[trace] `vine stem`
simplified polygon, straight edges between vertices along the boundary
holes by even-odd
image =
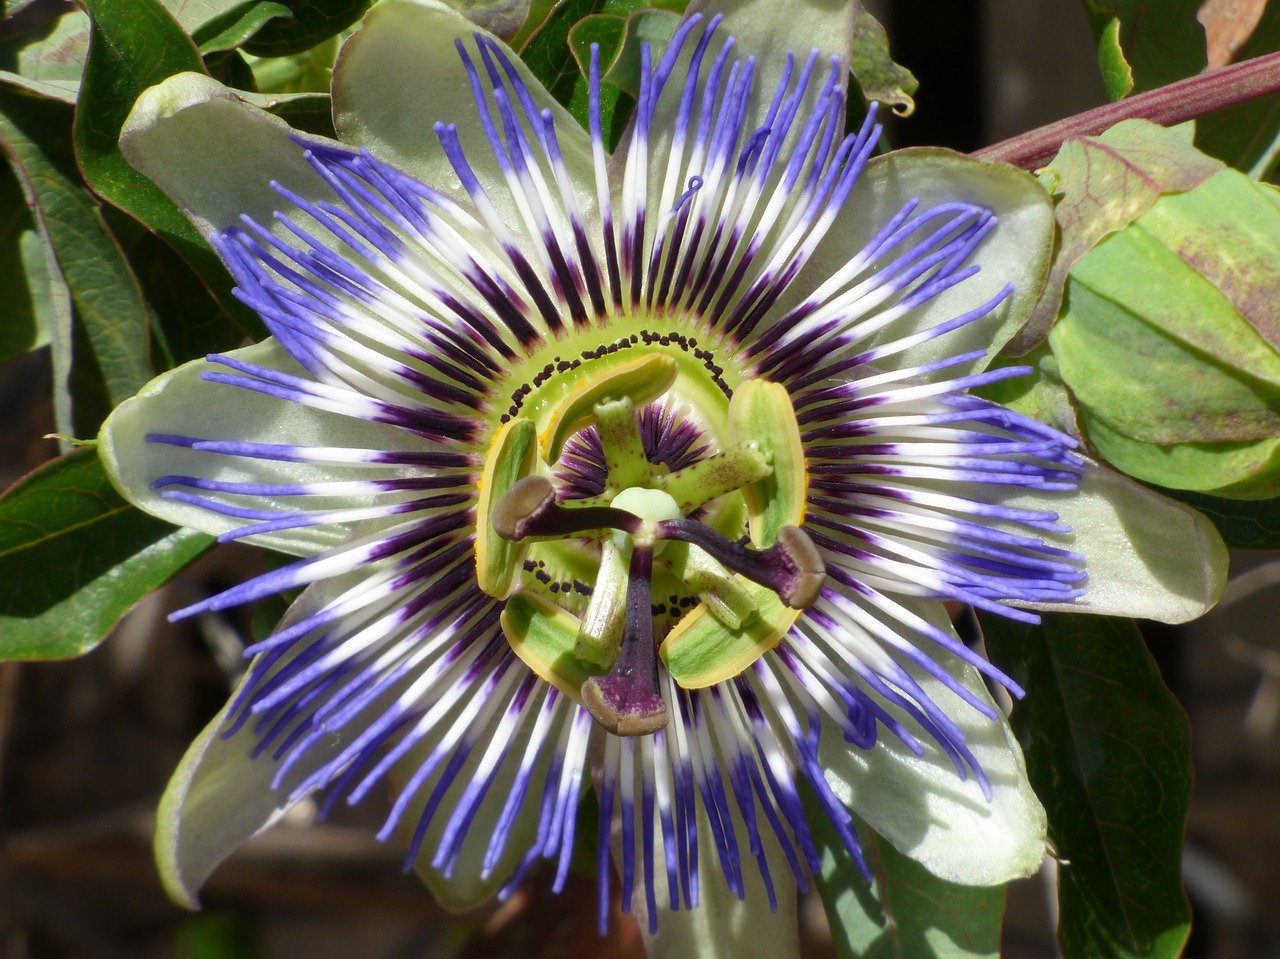
[[[972,155],[978,159],[1004,162],[1026,169],[1036,169],[1053,159],[1064,142],[1071,137],[1098,135],[1123,120],[1141,118],[1165,125],[1171,125],[1272,93],[1280,92],[1280,51],[1193,76],[1168,85],[1081,113],[975,151]]]

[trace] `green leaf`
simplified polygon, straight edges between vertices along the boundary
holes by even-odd
[[[1274,317],[1274,304],[1280,296],[1280,208],[1271,187],[1257,184],[1238,172],[1225,169],[1188,193],[1164,197],[1133,224],[1100,244],[1072,268],[1066,311],[1049,337],[1064,379],[1081,406],[1081,425],[1099,451],[1116,466],[1138,478],[1164,486],[1252,498],[1280,492],[1280,325]]]
[[[1010,344],[1009,353],[1021,355],[1041,343],[1059,313],[1068,273],[1077,261],[1110,234],[1122,229],[1152,207],[1162,194],[1189,191],[1223,168],[1221,163],[1193,149],[1190,126],[1167,129],[1141,119],[1119,123],[1099,137],[1073,137],[1066,141],[1053,161],[1040,174],[1041,183],[1056,197],[1055,216],[1060,236],[1059,247],[1044,294],[1031,313],[1027,323]]]
[[[1133,622],[1097,616],[1047,615],[1038,628],[979,612],[991,659],[1028,689],[1027,697],[1014,708],[1013,727],[1023,748],[1034,787],[1048,809],[1048,831],[1062,862],[1059,871],[1060,943],[1067,959],[1177,956],[1186,940],[1191,915],[1181,884],[1181,848],[1192,781],[1187,718],[1165,685]]]
[[[575,24],[569,33],[569,42],[582,77],[589,77],[591,43],[600,44],[601,80],[619,88],[632,98],[638,97],[641,77],[642,47],[647,43],[655,50],[665,49],[681,20],[680,15],[670,10],[645,8],[623,15],[608,13],[589,16]]]
[[[594,44],[599,47],[599,67],[602,81],[606,79],[635,97],[638,87],[631,89],[633,70],[616,70],[619,56],[626,44],[628,17],[612,14],[591,14],[576,22],[570,30],[567,41],[580,73],[589,78],[590,66],[590,48]],[[638,68],[633,74],[638,80]]]
[[[828,917],[836,953],[843,959],[913,959],[920,956],[935,959],[974,959],[998,956],[1006,887],[968,887],[941,880],[863,826],[859,831],[863,854],[875,880],[868,884],[826,817],[807,801],[815,842],[823,859],[817,885]]]
[[[515,50],[521,50],[532,34],[537,31],[551,14],[558,0],[531,0],[525,22],[517,33],[509,39],[510,46]]]
[[[50,22],[0,41],[0,80],[26,88],[38,94],[72,103],[76,102],[90,41],[90,18],[83,10],[73,10]],[[193,35],[214,36],[220,28],[214,26],[215,22],[225,24],[237,19],[254,22],[257,16],[252,8],[280,6],[263,0],[159,0],[185,32]]]
[[[684,0],[564,0],[541,22],[519,52],[533,74],[585,129],[588,124],[588,94],[589,44],[596,41],[601,44],[601,74],[611,82],[601,90],[601,111],[606,145],[612,149],[621,133],[632,104],[615,87],[628,91],[638,76],[639,48],[642,42],[659,44],[678,20],[672,16],[684,10]]]
[[[256,89],[272,96],[306,94],[313,95],[328,95],[332,84],[334,63],[342,46],[338,36],[334,36],[299,54],[283,57],[261,58],[246,54],[240,54],[246,59],[253,77]]]
[[[36,232],[36,223],[26,204],[21,185],[8,167],[0,169],[0,301],[5,304],[4,320],[0,324],[0,363],[10,358],[30,351],[49,342],[50,330],[49,311],[40,308],[37,291],[40,284],[47,282],[47,266],[42,255],[44,246]]]
[[[1026,698],[1014,708],[1012,723],[1026,756],[1032,783],[1049,813],[1049,835],[1059,855],[1060,944],[1066,959],[1174,959],[1187,939],[1190,915],[1181,884],[1181,849],[1191,785],[1188,726],[1184,712],[1166,688],[1134,624],[1127,620],[1049,613],[1039,628],[979,613],[991,658],[1027,689]]]
[[[73,9],[59,17],[27,32],[8,37],[0,42],[0,80],[25,88],[37,94],[71,103],[76,99],[88,43],[88,17],[82,11]]]
[[[0,500],[0,640],[0,659],[56,659],[80,655],[92,649],[134,604],[205,551],[214,542],[210,536],[168,525],[130,506],[113,488],[94,449],[80,449],[51,462],[17,483]]]
[[[1197,119],[1196,143],[1199,148],[1257,179],[1266,178],[1280,158],[1280,96],[1272,95],[1258,98],[1225,110],[1215,111]],[[1260,19],[1246,42],[1235,54],[1234,61],[1239,62],[1280,50],[1280,2],[1272,1],[1267,3]]]
[[[544,21],[520,51],[521,57],[544,88],[585,126],[586,112],[575,105],[575,99],[585,103],[586,79],[578,67],[569,43],[569,34],[574,24],[593,14],[603,13],[604,0],[562,0]]]
[[[977,395],[1028,416],[1077,438],[1081,435],[1077,422],[1076,411],[1061,376],[1057,361],[1047,343],[1043,343],[1027,355],[1015,358],[1000,355],[992,364],[992,368],[1029,367],[1030,372],[1025,375],[1001,380],[974,390]]]
[[[293,15],[292,19],[278,19],[266,25],[242,49],[257,57],[282,57],[300,54],[330,38],[356,23],[371,5],[374,0],[280,0]]]
[[[1280,499],[1252,500],[1234,500],[1181,490],[1165,490],[1164,492],[1194,507],[1210,519],[1217,528],[1228,546],[1237,549],[1280,549]]]
[[[60,431],[74,435],[92,435],[111,408],[137,391],[153,375],[147,361],[149,316],[137,282],[115,239],[79,178],[71,148],[70,107],[57,101],[39,99],[12,88],[0,89],[0,140],[50,241],[60,269],[70,290],[74,311],[72,328],[51,331],[55,352],[55,369],[66,395],[58,402],[63,415],[58,424]]]
[[[274,18],[292,19],[293,13],[281,3],[268,0],[245,0],[247,1],[208,21],[192,34],[192,39],[203,55],[236,49],[253,37]]]
[[[267,334],[260,320],[231,295],[232,280],[223,265],[171,199],[123,158],[118,145],[121,130],[134,104],[144,90],[179,72],[204,72],[200,54],[178,24],[156,0],[84,0],[93,17],[93,35],[74,127],[76,156],[87,182],[98,194],[136,218],[170,245],[201,279],[188,290],[188,299],[195,304],[201,297],[213,295],[223,314],[213,335],[204,337],[200,353],[175,355],[178,363],[211,350],[231,349],[248,334],[259,339]],[[160,313],[160,322],[175,325],[174,339],[185,338],[183,314]],[[202,303],[196,310],[207,312]]]
[[[895,63],[890,56],[887,34],[879,22],[859,5],[856,13],[853,47],[850,66],[864,97],[869,101],[878,101],[889,105],[897,115],[905,117],[914,112],[915,105],[911,95],[918,89],[919,83],[911,72]]]
[[[1112,101],[1123,98],[1134,88],[1134,78],[1130,66],[1125,57],[1120,35],[1121,23],[1118,18],[1108,19],[1104,17],[1094,21],[1099,65],[1105,90]]]
[[[1146,91],[1200,72],[1207,64],[1207,47],[1203,25],[1196,19],[1201,0],[1165,0],[1153,9],[1150,0],[1082,0],[1098,42],[1099,60],[1108,94],[1113,101],[1132,93]]]

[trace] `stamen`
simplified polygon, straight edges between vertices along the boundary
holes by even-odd
[[[815,545],[804,531],[794,526],[785,526],[778,530],[775,544],[767,549],[756,550],[728,539],[703,523],[688,519],[674,519],[657,523],[656,532],[659,539],[675,539],[697,546],[728,567],[753,581],[774,591],[792,609],[804,609],[816,601],[826,576],[825,566]]]
[[[599,506],[576,508],[566,508],[556,502],[554,486],[545,476],[529,476],[516,483],[502,496],[492,513],[491,522],[495,532],[504,539],[514,543],[532,536],[558,538],[603,529],[613,529],[632,534],[640,532],[643,521],[633,514],[621,509]]]
[[[757,610],[750,592],[745,585],[718,561],[699,548],[686,543],[670,543],[663,560],[665,565],[694,593],[716,619],[729,630],[738,630]]]
[[[666,705],[659,692],[656,648],[654,642],[651,608],[652,546],[636,544],[631,555],[627,593],[626,627],[618,660],[607,676],[590,678],[583,684],[581,692],[584,705],[595,719],[608,731],[620,736],[647,736],[663,729],[667,723]]]

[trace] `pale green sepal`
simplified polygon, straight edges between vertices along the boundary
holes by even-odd
[[[769,897],[754,858],[744,858],[742,871],[746,896],[741,901],[728,889],[720,865],[709,822],[700,804],[697,823],[700,903],[696,909],[674,912],[670,909],[662,842],[655,843],[655,876],[657,934],[650,934],[647,901],[643,894],[635,895],[633,906],[649,959],[799,959],[796,882],[777,838],[768,828],[758,833],[770,871],[778,906],[776,912],[769,909]],[[734,833],[742,837],[746,828],[736,807],[731,804]],[[619,824],[615,819],[613,845],[615,862],[620,862]],[[661,830],[655,816],[655,830]]]
[[[208,877],[224,859],[286,811],[287,805],[269,786],[275,767],[270,761],[256,762],[248,756],[254,740],[247,733],[225,741],[220,735],[230,712],[230,702],[191,744],[164,792],[157,811],[154,853],[164,890],[175,903],[190,909],[199,909],[198,891]]]
[[[291,787],[338,754],[354,733],[337,733],[312,747],[278,790],[271,788],[278,766],[268,754],[253,758],[251,754],[257,742],[251,718],[236,734],[224,739],[223,732],[241,688],[188,748],[159,802],[153,851],[165,890],[176,903],[194,909],[199,907],[197,892],[216,867],[255,834],[273,824],[292,805],[287,798]],[[280,624],[281,629],[310,615],[353,584],[352,576],[311,586],[290,609]]]
[[[894,847],[942,879],[959,884],[989,886],[1032,874],[1039,868],[1045,852],[1047,817],[1028,780],[1022,753],[1006,720],[984,716],[914,664],[903,664],[927,694],[957,726],[992,787],[992,798],[988,802],[975,779],[962,780],[951,762],[918,726],[893,705],[884,706],[918,737],[926,752],[918,757],[898,737],[881,728],[877,744],[869,751],[846,743],[837,727],[824,720],[819,756],[828,784],[842,801]],[[999,712],[977,671],[941,649],[930,649],[930,656],[973,695]],[[929,617],[937,627],[950,630],[949,623],[935,615]]]
[[[381,0],[366,17],[364,25],[343,47],[335,67],[333,89],[335,126],[342,140],[367,149],[436,189],[460,198],[466,195],[433,127],[436,122],[456,125],[459,140],[470,167],[509,226],[522,222],[484,131],[470,84],[454,41],[462,40],[475,67],[486,77],[473,37],[478,33],[490,37],[515,66],[539,110],[550,109],[558,142],[583,211],[594,208],[595,194],[590,143],[587,134],[543,88],[508,46],[443,4],[429,0]],[[501,116],[492,104],[489,109],[496,127],[502,129]],[[526,125],[524,133],[530,144],[539,140]]]
[[[1031,608],[1151,619],[1171,623],[1185,622],[1204,614],[1216,603],[1225,585],[1228,556],[1220,535],[1207,518],[1190,507],[1156,493],[1130,479],[1089,461],[1078,492],[1057,496],[1027,493],[1004,499],[1006,505],[1056,512],[1073,533],[1052,542],[1084,555],[1087,578],[1084,597],[1068,603],[1028,604]]]
[[[216,535],[244,526],[250,521],[215,513],[202,507],[163,498],[149,484],[166,475],[185,475],[233,482],[290,483],[393,477],[397,473],[386,467],[324,466],[197,452],[179,446],[146,442],[148,434],[174,434],[204,439],[381,450],[404,450],[412,438],[402,430],[279,400],[248,389],[202,380],[203,372],[228,372],[226,367],[198,359],[159,376],[114,411],[101,429],[99,451],[113,483],[131,503],[168,521]],[[295,555],[309,555],[337,545],[349,534],[345,527],[319,526],[253,536],[252,543]],[[248,363],[301,375],[305,373],[273,338],[227,354]],[[306,508],[340,508],[367,505],[369,498],[306,497]],[[255,509],[274,503],[284,509],[297,508],[299,499],[255,497]]]
[[[985,350],[986,357],[946,369],[947,375],[958,376],[982,370],[1024,322],[1048,276],[1054,224],[1052,199],[1031,175],[1007,165],[981,162],[941,148],[910,148],[872,159],[831,229],[793,285],[783,306],[792,306],[845,265],[907,202],[917,198],[920,212],[939,204],[965,202],[991,209],[998,223],[970,259],[981,271],[858,344],[860,350],[923,331],[984,305],[1010,283],[1014,292],[987,317],[876,361],[880,369],[904,369],[966,352]]]
[[[448,873],[432,864],[456,805],[465,789],[476,780],[487,743],[482,741],[462,765],[425,831],[420,853],[414,863],[413,870],[443,908],[458,911],[469,910],[492,900],[512,875],[536,839],[541,813],[541,789],[536,785],[544,781],[552,760],[552,750],[542,750],[535,761],[531,788],[511,825],[507,844],[487,874],[483,867],[488,847],[497,828],[505,803],[513,790],[521,759],[527,749],[532,723],[524,723],[514,738],[499,745],[506,755],[468,827],[455,863]],[[442,737],[454,724],[456,714],[446,717],[388,774],[393,788],[397,793],[440,743]],[[405,812],[396,833],[396,841],[407,849],[424,808],[445,771],[446,763],[427,780]],[[582,789],[588,788],[584,774]]]
[[[788,52],[793,53],[798,65],[802,65],[811,51],[819,52],[817,75],[825,79],[826,62],[834,55],[840,62],[843,76],[847,76],[854,36],[857,5],[843,0],[791,0],[782,4],[776,0],[691,0],[687,14],[701,13],[708,19],[718,14],[724,16],[718,33],[734,36],[738,58],[745,60],[748,55],[756,57],[756,70],[752,106],[757,113],[749,114],[744,122],[747,129],[755,129],[761,123],[781,76]],[[683,84],[675,83],[677,98]]]
[[[218,82],[201,74],[187,73],[175,75],[141,94],[122,130],[120,147],[128,162],[152,180],[180,206],[206,236],[231,225],[241,226],[241,215],[251,216],[267,229],[274,228],[273,211],[288,211],[292,206],[270,187],[275,180],[303,197],[316,200],[333,198],[333,191],[306,161],[300,140],[333,146],[333,142],[295,132],[283,121],[245,103]],[[324,231],[316,231],[322,241]]]
[[[838,57],[842,80],[847,76],[853,34],[855,5],[841,0],[793,0],[784,4],[773,0],[693,0],[688,7],[685,19],[697,13],[705,18],[694,29],[657,101],[649,127],[647,171],[649,210],[670,210],[684,186],[669,178],[669,162],[682,98],[692,82],[689,73],[697,38],[717,14],[723,18],[702,59],[700,84],[705,82],[713,61],[731,36],[735,43],[730,63],[755,56],[754,77],[742,124],[747,131],[762,127],[790,53],[794,54],[795,65],[790,79],[794,83],[813,49],[819,53],[810,85],[798,111],[798,119],[785,142],[798,149],[797,136],[826,78],[830,56]],[[622,184],[634,120],[620,142],[610,167],[610,181]],[[651,239],[659,218],[651,215],[647,227]],[[652,63],[657,67],[661,54],[655,52]],[[687,153],[690,145],[687,139],[683,147]]]

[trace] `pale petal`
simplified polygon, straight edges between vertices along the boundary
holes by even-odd
[[[289,782],[279,792],[271,787],[278,767],[267,755],[254,759],[250,755],[258,740],[252,733],[252,719],[230,738],[221,736],[237,696],[232,699],[190,746],[166,788],[157,812],[155,855],[162,882],[171,899],[190,908],[198,908],[197,892],[216,867],[260,830],[274,823],[292,804],[288,800]],[[352,584],[331,581],[309,588],[291,608],[281,625],[286,626],[312,613]],[[351,734],[333,735],[323,748],[317,748],[289,775],[290,782],[299,781],[346,745]]]
[[[302,484],[332,480],[381,479],[399,475],[386,467],[330,466],[195,451],[179,445],[146,441],[148,435],[174,435],[209,440],[382,451],[401,451],[421,447],[423,441],[389,426],[291,403],[247,389],[202,380],[202,374],[227,368],[199,359],[159,376],[112,413],[101,431],[99,452],[115,485],[134,504],[173,523],[217,535],[245,525],[249,520],[217,513],[190,503],[164,497],[150,485],[162,477],[176,475],[229,482]],[[256,544],[296,555],[308,555],[340,543],[348,532],[339,526],[319,526],[274,532],[253,538]],[[273,338],[228,354],[245,362],[301,375],[303,371]],[[306,507],[320,509],[365,505],[368,499],[307,497]],[[264,496],[254,506],[290,508],[282,498],[269,501]]]
[[[852,48],[856,5],[842,0],[693,0],[688,7],[688,15],[700,13],[709,18],[718,14],[724,17],[720,32],[734,37],[739,57],[755,56],[756,60],[756,95],[752,101],[758,113],[747,121],[748,130],[758,126],[780,79],[787,54],[791,53],[802,64],[811,51],[818,51],[820,69],[824,69],[832,56],[838,59],[846,76]],[[654,126],[660,130],[665,124],[658,123]],[[677,97],[681,85],[675,84]]]
[[[1051,498],[1028,493],[1006,499],[1005,504],[1023,508],[1055,511],[1073,532],[1061,544],[1085,556],[1086,595],[1072,603],[1035,605],[1031,608],[1153,619],[1170,623],[1186,622],[1207,612],[1217,601],[1225,587],[1228,557],[1225,545],[1215,527],[1198,511],[1154,492],[1132,480],[1089,461],[1078,492]]]
[[[520,770],[520,762],[531,740],[531,723],[526,723],[509,742],[502,744],[503,755],[494,778],[467,829],[453,865],[445,869],[431,863],[447,831],[451,815],[458,805],[461,791],[476,778],[487,743],[482,741],[462,766],[453,785],[445,795],[438,810],[425,829],[419,854],[414,863],[414,870],[442,906],[456,911],[474,908],[493,898],[508,881],[537,839],[541,817],[542,788],[553,759],[551,748],[539,749],[529,787],[515,813],[503,850],[488,871],[484,867],[488,849]],[[443,722],[390,773],[398,790],[443,738],[451,722]],[[405,813],[402,825],[396,833],[407,848],[427,801],[441,778],[439,773],[423,785]],[[556,727],[553,737],[561,731]]]
[[[925,754],[918,757],[897,737],[882,729],[876,746],[868,751],[847,745],[836,727],[825,727],[819,752],[827,780],[838,797],[878,834],[942,879],[968,885],[996,885],[1036,872],[1045,853],[1046,815],[1028,780],[1022,753],[1005,719],[992,720],[963,703],[940,682],[912,665],[905,667],[964,734],[965,742],[987,777],[993,794],[988,801],[975,779],[962,780],[951,762],[924,735]],[[932,657],[976,696],[998,711],[977,671],[939,649]],[[888,706],[909,729],[913,723]]]
[[[333,146],[333,142],[293,131],[281,120],[242,101],[215,80],[199,74],[187,73],[174,76],[142,93],[122,130],[120,148],[130,164],[154,181],[187,213],[206,236],[229,226],[241,226],[241,215],[248,215],[269,228],[273,226],[273,212],[293,208],[270,186],[273,179],[307,200],[330,199],[333,192],[305,159],[303,143]]]
[[[593,164],[588,136],[572,117],[545,91],[514,52],[496,38],[434,0],[383,0],[367,15],[364,27],[345,44],[335,67],[333,90],[335,125],[342,141],[363,147],[434,188],[461,198],[467,196],[434,130],[435,122],[454,124],[467,160],[497,208],[515,225],[517,211],[481,123],[471,86],[455,43],[462,40],[472,61],[490,86],[474,40],[477,35],[489,38],[514,66],[539,110],[550,110],[560,148],[583,209],[589,209],[594,199]],[[525,135],[531,144],[538,141],[526,126]],[[494,124],[501,130],[501,117],[493,110]]]
[[[742,873],[747,895],[741,901],[730,891],[721,872],[710,825],[700,804],[698,816],[699,907],[672,913],[665,882],[657,882],[657,933],[651,935],[647,905],[644,895],[635,897],[634,907],[649,959],[799,959],[796,882],[776,836],[768,828],[759,831],[777,896],[778,910],[770,911],[768,895],[758,869],[746,859]],[[666,873],[662,842],[655,843],[655,871],[659,875]],[[746,828],[735,806],[733,810],[733,826],[740,836]],[[615,834],[615,858],[619,849]]]
[[[865,340],[871,346],[927,329],[984,305],[1011,283],[1014,292],[989,316],[877,362],[886,369],[903,369],[972,351],[986,350],[985,358],[948,369],[955,376],[983,369],[1025,320],[1047,278],[1054,226],[1053,207],[1049,194],[1028,174],[1003,164],[983,163],[941,148],[910,148],[872,159],[831,229],[784,298],[783,307],[793,305],[837,271],[910,201],[918,200],[920,212],[939,204],[968,203],[992,210],[998,222],[971,260],[981,271]]]
[[[538,829],[539,781],[551,756],[539,752],[531,768],[534,782],[488,872],[484,868],[486,855],[530,737],[528,728],[493,727],[494,716],[521,716],[522,703],[543,704],[540,695],[516,703],[509,694],[516,684],[529,691],[538,685],[511,655],[497,662],[484,651],[502,643],[494,622],[476,630],[475,607],[429,637],[420,635],[422,616],[398,622],[397,608],[418,599],[409,592],[399,599],[368,589],[368,605],[330,627],[317,619],[336,606],[350,605],[369,576],[364,569],[312,586],[295,602],[274,636],[293,626],[314,630],[296,638],[277,663],[259,659],[232,698],[237,708],[258,707],[237,730],[229,705],[201,735],[184,758],[161,803],[155,849],[167,890],[180,902],[194,906],[196,890],[219,863],[257,831],[271,824],[296,800],[317,790],[331,790],[326,801],[358,801],[371,793],[381,796],[389,779],[396,799],[394,820],[378,834],[385,839],[396,831],[411,840],[429,798],[433,804],[421,855],[427,862],[435,856],[450,822],[466,828],[455,869],[425,866],[419,870],[445,906],[464,909],[488,899],[509,879]],[[497,775],[490,781],[481,775],[482,756],[493,743],[501,750]],[[443,618],[458,614],[448,587],[434,600],[434,612]],[[474,782],[488,782],[480,807],[459,806]],[[390,747],[408,753],[387,776],[395,754],[374,763]],[[345,704],[335,712],[323,712],[337,701],[314,698],[319,687]]]

